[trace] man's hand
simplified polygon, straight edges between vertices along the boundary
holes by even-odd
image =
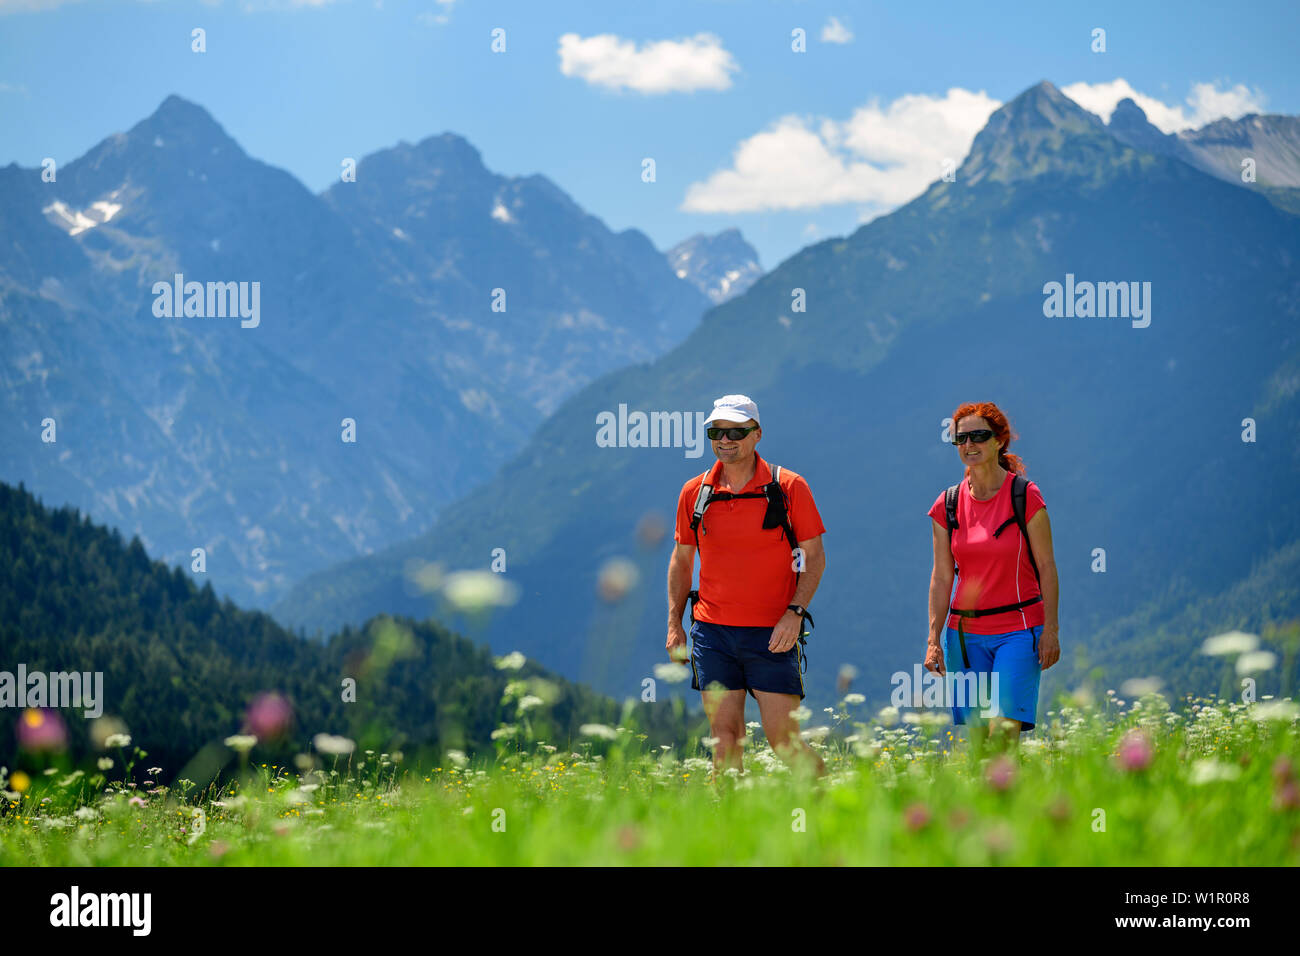
[[[1040,669],[1046,670],[1055,664],[1060,658],[1059,635],[1059,627],[1045,627],[1040,635],[1039,644],[1039,653]]]
[[[933,672],[942,676],[946,675],[946,671],[942,649],[941,645],[937,642],[933,641],[929,641],[927,647],[927,652],[925,660],[925,666],[927,671]]]
[[[803,620],[802,616],[791,610],[787,609],[773,630],[769,643],[769,651],[775,653],[782,653],[792,649],[801,633]]]
[[[690,655],[687,646],[687,636],[680,622],[669,623],[666,646],[670,660],[679,663],[684,663],[688,660]]]

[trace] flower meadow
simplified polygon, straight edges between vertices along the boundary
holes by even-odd
[[[0,769],[0,866],[594,865],[1023,865],[1260,866],[1300,864],[1300,707],[1288,698],[1251,703],[1188,697],[1173,702],[1152,689],[1129,701],[1115,693],[1065,695],[1017,745],[993,742],[975,748],[944,712],[883,710],[866,714],[862,696],[851,694],[818,715],[801,708],[805,740],[823,756],[827,773],[820,779],[779,759],[750,723],[743,771],[713,772],[708,738],[693,739],[685,752],[650,739],[632,724],[587,724],[573,741],[532,740],[530,719],[548,706],[519,681],[505,691],[519,718],[496,733],[493,752],[470,755],[451,749],[430,766],[413,766],[402,754],[361,750],[349,739],[320,732],[289,767],[261,762],[255,733],[225,739],[233,771],[204,786],[154,765],[126,732],[106,736],[90,766]],[[35,710],[22,716],[28,735],[39,734],[46,717]]]

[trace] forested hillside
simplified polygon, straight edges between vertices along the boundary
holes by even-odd
[[[198,588],[184,572],[150,559],[139,542],[96,525],[72,508],[48,509],[23,488],[0,484],[0,671],[103,672],[103,713],[124,722],[135,744],[147,749],[150,763],[176,770],[207,745],[278,721],[276,707],[265,707],[249,721],[249,706],[265,695],[278,695],[289,703],[293,718],[280,739],[265,733],[255,752],[259,760],[288,760],[319,733],[348,736],[361,748],[432,759],[453,747],[477,752],[492,747],[491,730],[518,719],[517,700],[526,692],[541,701],[526,713],[533,738],[566,748],[582,723],[634,720],[658,742],[673,743],[685,724],[680,703],[637,703],[633,714],[614,701],[552,675],[529,661],[516,670],[498,669],[490,651],[431,622],[383,616],[336,634],[323,643],[309,642],[277,625],[270,617],[217,599],[210,585]],[[90,722],[77,708],[61,710],[71,750],[79,754],[90,748]],[[0,709],[0,763],[11,762],[19,708]],[[348,678],[355,680],[355,701],[344,701]],[[507,704],[502,699],[511,680],[517,683]]]

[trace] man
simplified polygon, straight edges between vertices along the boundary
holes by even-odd
[[[808,606],[825,569],[821,519],[805,479],[779,465],[779,500],[764,494],[774,471],[755,451],[762,434],[757,405],[744,395],[727,395],[717,400],[706,424],[717,463],[707,472],[687,482],[679,494],[673,552],[668,573],[669,622],[666,646],[671,659],[691,662],[694,689],[701,690],[715,745],[714,768],[741,768],[746,691],[756,698],[764,731],[774,750],[789,763],[805,762],[821,775],[825,764],[801,739],[793,714],[804,695],[799,642]],[[693,648],[689,654],[682,619],[691,590],[695,551],[700,550],[700,587],[692,615]],[[707,503],[699,494],[703,483],[713,488]],[[699,506],[704,512],[694,530],[691,523]]]

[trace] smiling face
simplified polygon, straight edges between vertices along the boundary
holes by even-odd
[[[718,460],[725,465],[743,461],[754,452],[755,447],[761,437],[761,426],[739,440],[733,440],[725,436],[711,441],[713,451]],[[757,425],[752,418],[742,423],[723,421],[708,422],[709,427],[729,428],[736,427],[747,428]]]
[[[973,466],[992,461],[996,462],[1002,448],[995,434],[985,442],[977,444],[972,438],[962,444],[955,447],[964,464]],[[982,416],[966,416],[959,421],[955,430],[957,434],[986,429],[992,431],[993,427]]]

